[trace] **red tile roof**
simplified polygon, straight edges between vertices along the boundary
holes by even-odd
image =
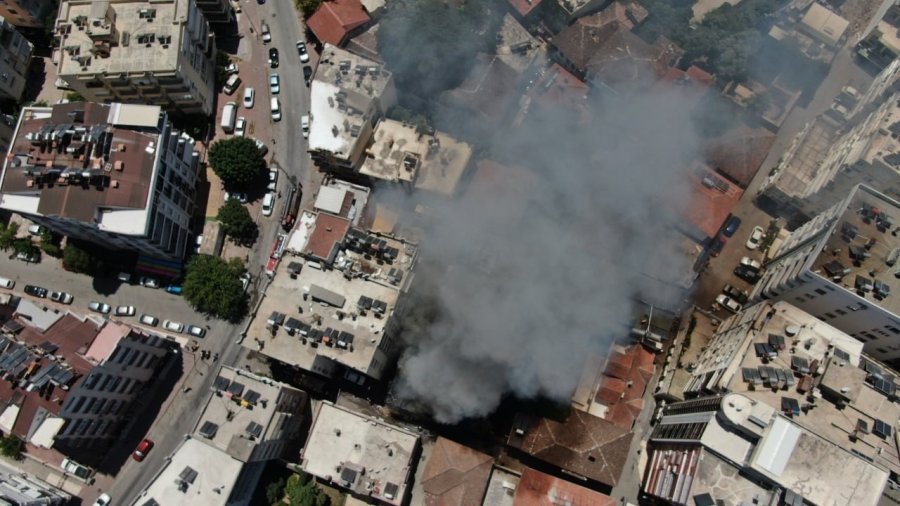
[[[513,506],[555,506],[563,504],[570,506],[613,506],[618,503],[612,498],[603,494],[529,468],[526,468],[523,472],[516,489],[513,501]]]
[[[775,135],[767,129],[760,127],[740,126],[729,130],[719,137],[711,140],[705,148],[707,164],[741,187],[746,188],[756,174],[768,154],[775,139]]]
[[[438,437],[422,475],[422,487],[425,493],[425,505],[430,506],[464,506],[480,504],[490,478],[493,461],[492,457],[444,438]]]
[[[508,0],[511,6],[523,17],[527,16],[529,13],[541,3],[541,0]]]
[[[325,213],[318,213],[315,223],[315,227],[309,238],[305,252],[306,253],[324,261],[333,261],[332,255],[335,253],[335,247],[343,241],[350,227],[350,220]]]
[[[556,106],[560,105],[577,108],[584,107],[589,90],[589,86],[555,62],[530,89],[529,95],[536,100],[548,106]]]
[[[322,3],[316,11],[307,21],[307,26],[322,43],[329,43],[336,46],[341,46],[350,32],[354,29],[368,23],[371,19],[359,0],[330,0]]]
[[[716,173],[708,167],[700,163],[696,163],[690,175],[692,182],[692,193],[689,204],[682,213],[685,220],[708,237],[714,237],[743,194],[742,190]]]
[[[599,388],[595,396],[595,401],[607,406],[606,420],[626,429],[631,429],[636,419],[643,407],[643,396],[654,372],[654,354],[636,343],[623,351],[614,351],[610,357]]]

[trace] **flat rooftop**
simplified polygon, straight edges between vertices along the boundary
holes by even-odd
[[[514,506],[514,492],[518,485],[521,475],[510,470],[495,465],[492,469],[487,488],[482,504],[484,506]]]
[[[175,72],[182,43],[181,38],[188,19],[189,2],[185,0],[115,1],[68,0],[61,3],[57,24],[57,33],[61,33],[59,75],[81,75],[135,73],[154,73]]]
[[[859,186],[851,196],[845,209],[826,233],[828,238],[822,245],[811,267],[814,273],[838,286],[856,294],[865,304],[879,307],[895,315],[900,315],[900,283],[894,273],[900,268],[900,260],[894,269],[887,265],[888,258],[895,252],[900,256],[900,237],[892,233],[900,224],[900,203],[864,186]],[[897,288],[896,293],[891,291],[892,284]]]
[[[410,270],[415,260],[415,246],[387,238],[386,243],[397,247],[401,255],[391,264],[382,264],[350,250],[343,250],[337,254],[333,269],[323,270],[318,262],[306,261],[289,253],[282,259],[266,291],[266,295],[248,331],[248,336],[263,342],[260,353],[285,363],[311,370],[318,355],[361,372],[367,373],[402,292],[407,288],[412,276]],[[274,312],[285,316],[284,321],[274,333],[268,328],[268,320]],[[351,344],[343,346],[322,334],[333,334],[349,333]],[[323,291],[341,305],[336,306],[325,301],[316,301],[311,292]],[[374,300],[384,304],[383,314],[379,315],[374,309]],[[400,279],[396,286],[389,277],[392,268]],[[368,298],[369,309],[360,310],[359,303],[364,301]],[[298,328],[290,335],[287,328],[292,325]],[[254,346],[253,340],[246,340],[245,346]],[[299,227],[295,234],[304,232]]]
[[[419,446],[419,437],[415,434],[377,419],[362,416],[327,402],[322,402],[319,406],[311,431],[302,455],[302,468],[306,472],[363,495],[368,495],[390,504],[401,504],[406,495],[407,483],[414,470]]]
[[[822,437],[849,452],[870,458],[879,466],[900,474],[900,456],[892,438],[881,438],[872,433],[876,420],[881,420],[892,426],[900,419],[900,406],[875,388],[874,383],[867,382],[866,363],[871,370],[875,361],[861,355],[862,343],[785,302],[778,302],[772,306],[774,313],[769,321],[761,325],[759,331],[753,334],[743,355],[734,361],[741,366],[728,369],[734,374],[726,384],[727,390],[766,404],[780,410],[784,398],[795,399],[801,407],[814,403],[814,408],[795,414],[791,420],[799,426]],[[785,347],[774,358],[757,357],[756,344],[770,343],[770,336],[782,336],[785,340]],[[817,393],[813,403],[806,396],[812,391],[818,392],[826,388],[839,391],[846,389],[847,407],[842,409]],[[757,380],[764,370],[767,376],[771,376],[771,370],[780,370],[790,377],[791,384],[782,383],[776,390]],[[808,366],[811,376],[817,376],[801,393],[803,373],[794,365]],[[869,433],[858,433],[854,439],[849,436],[855,432],[860,419],[864,422]],[[800,331],[795,337],[786,336],[788,329]],[[886,373],[887,369],[881,366],[882,376],[891,381]],[[748,379],[748,371],[751,376],[755,374],[757,384]],[[837,365],[836,355],[844,365]]]
[[[283,385],[249,373],[228,367],[221,367],[212,388],[213,394],[209,398],[194,430],[194,437],[211,445],[244,462],[249,460],[255,448],[259,443],[272,439],[271,435],[280,431],[285,414],[279,412],[278,400]]]
[[[352,226],[358,226],[366,217],[368,199],[371,192],[370,188],[335,179],[328,182],[320,187],[318,194],[313,206],[316,211],[323,211],[347,219]]]
[[[311,120],[308,147],[310,151],[327,151],[347,158],[357,150],[357,145],[360,140],[361,126],[372,112],[374,102],[381,97],[391,80],[391,75],[381,64],[346,51],[326,43],[322,52],[310,86],[310,114]]]
[[[366,156],[359,172],[370,177],[395,182],[413,183],[416,189],[425,190],[448,195],[454,194],[463,175],[469,164],[472,151],[469,145],[440,132],[436,132],[432,135],[418,132],[416,126],[385,118],[376,125],[371,145],[366,151]]]
[[[159,505],[172,506],[220,506],[226,504],[229,497],[240,474],[244,464],[220,449],[189,436],[176,450],[156,475],[143,494],[136,499],[134,506],[142,506],[152,499]]]
[[[815,184],[820,174],[820,168],[838,135],[838,127],[831,122],[823,118],[816,118],[799,134],[800,138],[795,149],[782,166],[774,185],[779,190],[789,197],[800,198],[805,198],[820,185]]]
[[[161,109],[157,106],[84,103],[66,103],[47,108],[26,108],[22,114],[4,166],[0,188],[0,207],[25,213],[68,218],[85,222],[97,222],[100,228],[122,233],[143,234],[145,229],[146,213],[157,161]],[[120,213],[132,213],[126,226],[113,218]]]

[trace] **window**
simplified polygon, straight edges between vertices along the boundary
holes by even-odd
[[[834,312],[842,316],[847,314],[847,312],[841,309],[836,309]]]
[[[802,296],[800,296],[795,298],[795,301],[800,302],[804,302],[805,300],[806,299]]]
[[[896,327],[889,325],[884,327],[889,331],[894,334],[900,334],[900,329],[899,329]]]
[[[824,290],[820,288],[816,288],[818,289],[815,289],[815,292],[820,295],[826,295],[827,292]]]
[[[835,314],[828,312],[825,313],[826,318],[830,319],[835,317]]]

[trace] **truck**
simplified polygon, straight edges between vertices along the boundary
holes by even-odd
[[[234,102],[228,102],[223,109],[220,125],[223,131],[227,133],[233,132],[235,124],[237,108],[237,104]]]
[[[296,220],[300,206],[302,194],[302,185],[291,186],[288,192],[287,199],[283,208],[281,223],[283,230],[286,232],[290,231]]]

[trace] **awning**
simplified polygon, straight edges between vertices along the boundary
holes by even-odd
[[[57,417],[47,417],[31,437],[30,442],[34,445],[49,449],[52,447],[56,436],[63,426],[65,422],[63,418]]]

